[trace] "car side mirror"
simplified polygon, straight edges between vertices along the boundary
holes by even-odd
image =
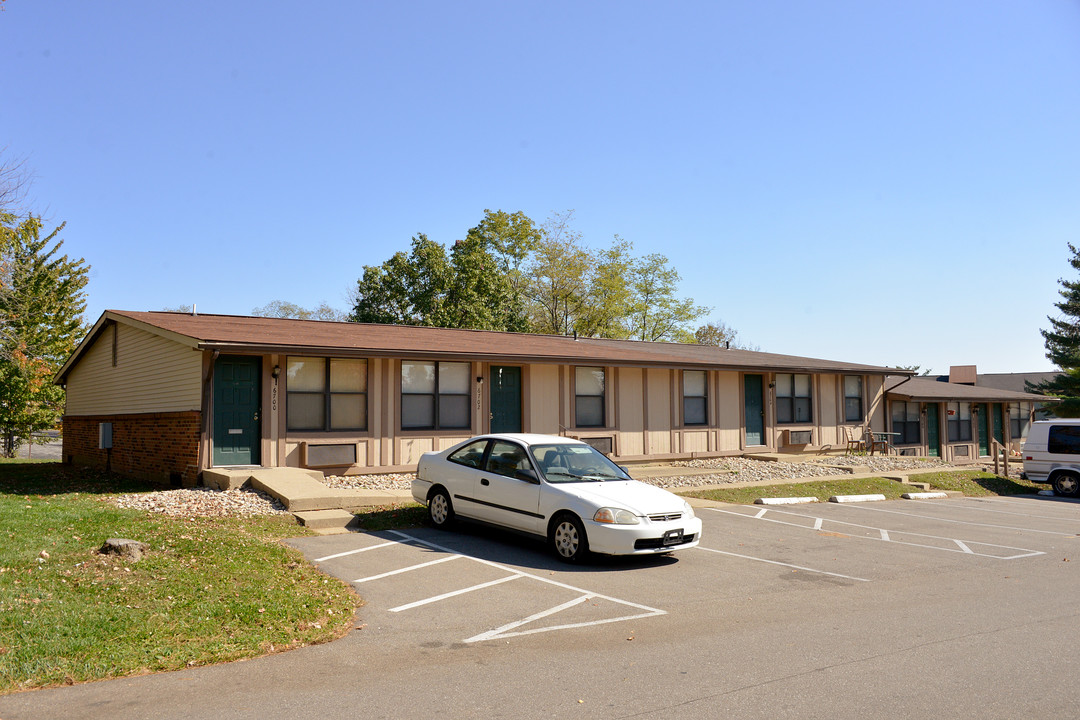
[[[521,480],[535,484],[539,484],[540,482],[538,475],[532,468],[525,468],[523,469],[519,469],[515,471],[515,478]]]

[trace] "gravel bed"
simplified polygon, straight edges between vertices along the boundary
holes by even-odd
[[[671,466],[726,471],[721,474],[703,474],[664,478],[643,478],[643,481],[666,488],[767,481],[788,481],[803,478],[830,476],[844,474],[835,466],[866,466],[873,473],[913,469],[935,470],[950,467],[947,463],[933,459],[897,456],[838,456],[798,463],[758,460],[746,457],[715,458],[673,462]]]
[[[116,505],[122,508],[137,509],[174,516],[193,517],[248,517],[258,515],[284,514],[288,512],[278,500],[260,491],[247,489],[220,491],[208,488],[194,488],[121,495],[113,499]]]
[[[398,473],[374,475],[340,476],[327,476],[324,481],[329,487],[337,489],[367,489],[390,490],[409,491],[416,473]]]

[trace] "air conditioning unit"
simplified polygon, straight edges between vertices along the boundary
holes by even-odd
[[[812,435],[812,431],[808,430],[801,430],[797,431],[793,430],[788,430],[788,445],[805,445],[811,443]]]

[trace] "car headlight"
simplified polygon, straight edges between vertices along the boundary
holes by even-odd
[[[684,500],[684,506],[683,510],[685,518],[694,518],[695,514],[692,506],[688,502]]]
[[[640,518],[629,510],[617,508],[605,507],[597,510],[592,518],[595,522],[609,524],[622,524],[631,525],[640,523]]]

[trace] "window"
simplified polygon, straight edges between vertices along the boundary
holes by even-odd
[[[920,411],[919,404],[914,402],[894,402],[890,405],[892,409],[892,431],[900,434],[896,437],[895,444],[917,444],[921,442],[920,423]]]
[[[457,362],[416,362],[404,361],[401,366],[401,429],[467,429],[471,426],[470,405],[470,364]]]
[[[1008,407],[1010,427],[1010,435],[1013,440],[1018,440],[1027,437],[1029,426],[1030,410],[1031,406],[1030,403],[1009,403]]]
[[[844,376],[844,403],[845,421],[852,422],[860,422],[864,421],[863,404],[862,376]]]
[[[805,374],[777,374],[775,382],[776,386],[777,423],[807,423],[812,421],[811,375]]]
[[[965,402],[947,403],[947,412],[948,442],[957,442],[971,441],[972,437],[971,414],[971,404]]]
[[[287,362],[286,384],[287,400],[286,422],[288,430],[331,431],[367,429],[367,361],[362,359],[301,357],[288,357]]]
[[[1054,454],[1061,454],[1076,455],[1080,454],[1080,427],[1067,425],[1051,425],[1048,432],[1048,452]]]
[[[707,383],[705,371],[683,371],[683,425],[707,425]]]
[[[486,469],[491,472],[508,477],[515,477],[517,471],[532,468],[523,448],[516,444],[503,441],[494,441],[487,460]]]
[[[449,455],[447,459],[452,462],[466,466],[479,469],[487,446],[488,440],[479,440],[466,445]]]
[[[575,426],[580,427],[605,427],[605,370],[600,367],[577,367],[575,381]]]

